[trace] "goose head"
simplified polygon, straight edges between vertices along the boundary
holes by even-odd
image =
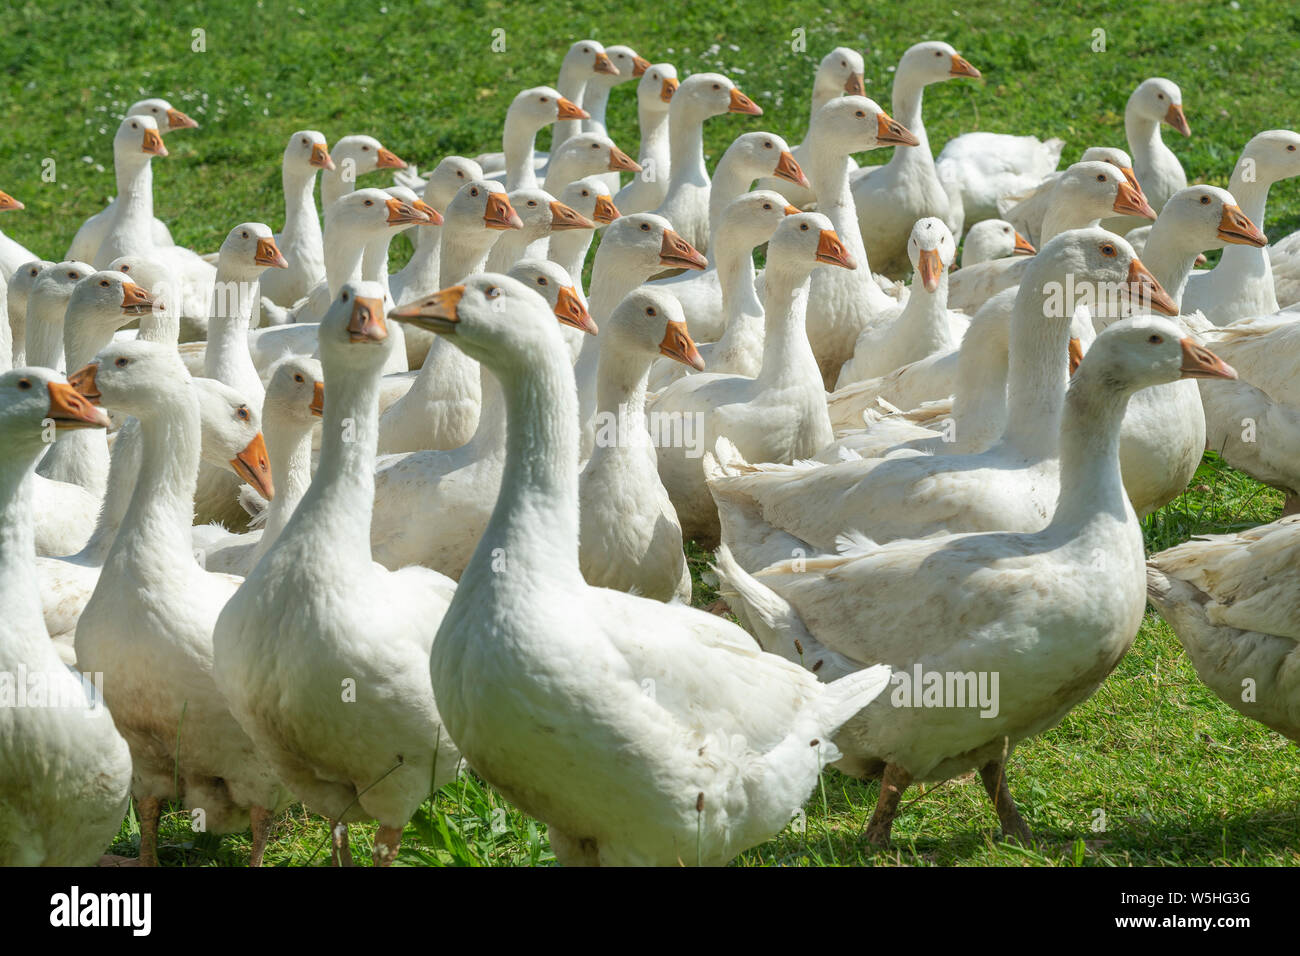
[[[219,468],[228,468],[269,501],[274,495],[272,475],[258,411],[236,390],[215,379],[195,377],[193,381],[199,405],[202,460]]]
[[[1134,189],[1140,192],[1141,189],[1132,166],[1131,156],[1124,150],[1111,147],[1088,147],[1080,158],[1079,162],[1091,162],[1095,161],[1106,162],[1119,168],[1125,178]]]
[[[153,311],[162,312],[166,310],[169,296],[178,290],[173,275],[166,266],[156,260],[132,255],[118,257],[108,264],[108,270],[122,273],[139,287],[147,290],[154,299]]]
[[[283,162],[283,169],[304,178],[314,175],[317,170],[333,171],[336,167],[333,159],[330,155],[325,137],[321,132],[314,130],[301,130],[292,134],[284,151]]]
[[[153,296],[123,273],[115,270],[106,270],[93,273],[77,282],[70,293],[66,314],[71,323],[65,326],[65,335],[76,335],[75,327],[96,327],[117,330],[139,317],[151,313],[156,304]]]
[[[577,41],[570,46],[561,64],[561,76],[583,84],[596,75],[617,75],[618,69],[613,63],[602,44],[594,40],[589,39]]]
[[[865,94],[864,73],[864,61],[861,54],[849,47],[837,47],[822,58],[815,73],[814,84],[815,90],[828,98],[837,97],[842,94],[861,95]]]
[[[348,193],[331,204],[326,215],[326,226],[346,230],[368,240],[383,235],[386,230],[411,225],[423,225],[431,222],[431,217],[398,197],[390,195],[382,189],[368,188]]]
[[[132,104],[127,111],[126,117],[147,116],[153,118],[160,132],[164,134],[178,129],[197,128],[199,124],[186,114],[174,108],[167,100],[160,98],[148,98]]]
[[[898,75],[906,75],[926,85],[958,77],[980,78],[983,74],[958,54],[950,44],[940,41],[926,41],[912,46],[903,54],[897,71]]]
[[[522,259],[509,270],[509,276],[531,287],[544,298],[561,324],[593,335],[597,333],[597,327],[584,304],[567,271],[556,263],[540,259]],[[397,312],[392,312],[393,317],[400,317]]]
[[[560,201],[586,218],[592,221],[594,229],[607,225],[620,217],[620,213],[614,204],[612,193],[600,176],[588,176],[570,183],[560,193]]]
[[[842,96],[827,102],[813,115],[809,136],[815,136],[818,149],[832,155],[842,155],[894,145],[913,146],[920,144],[917,137],[891,117],[872,100],[861,96]]]
[[[696,73],[684,80],[673,94],[670,115],[679,114],[691,122],[702,122],[706,119],[728,113],[737,113],[749,115],[762,115],[762,109],[736,87],[730,79],[719,73]]]
[[[38,277],[46,269],[56,264],[46,260],[33,260],[23,264],[12,273],[7,282],[7,296],[9,304],[18,303],[24,303],[23,313],[25,316],[25,304]]]
[[[1240,244],[1262,247],[1267,246],[1267,238],[1240,208],[1231,193],[1224,189],[1207,185],[1196,185],[1181,190],[1173,195],[1160,212],[1158,222],[1173,224],[1177,235],[1198,251],[1221,248],[1226,244]]]
[[[425,201],[409,187],[401,185],[393,185],[384,188],[384,192],[427,217],[427,221],[420,225],[425,226],[440,226],[443,222],[443,216],[435,208]]]
[[[575,172],[574,179],[606,171],[623,172],[640,172],[642,168],[638,163],[617,147],[609,137],[596,132],[586,132],[571,137],[564,142],[552,159],[552,163],[572,164]]]
[[[495,231],[523,228],[523,221],[511,204],[509,197],[501,183],[489,180],[474,180],[462,186],[446,209],[446,218],[469,230],[486,230]]]
[[[342,137],[335,145],[332,155],[336,176],[350,173],[352,177],[359,177],[380,169],[406,169],[407,163],[385,147],[374,137],[359,134]]]
[[[524,229],[543,232],[576,229],[594,229],[595,223],[572,208],[557,200],[541,188],[520,188],[508,194],[510,204],[521,220]]]
[[[679,85],[676,67],[669,63],[657,63],[649,66],[640,76],[637,88],[638,107],[652,115],[667,115],[671,101]]]
[[[1017,232],[1011,223],[1000,219],[989,219],[980,222],[971,227],[965,236],[961,261],[962,266],[1014,255],[1034,255],[1036,251],[1032,244]]]
[[[1187,378],[1207,378],[1236,379],[1238,373],[1210,350],[1188,338],[1176,323],[1156,316],[1142,315],[1117,321],[1098,334],[1083,358],[1075,379],[1079,381],[1087,380],[1094,369],[1103,369],[1107,385],[1126,394],[1154,385],[1170,383]]]
[[[779,194],[769,190],[756,190],[739,196],[726,206],[719,222],[719,236],[724,246],[733,246],[749,250],[770,240],[775,230],[788,215],[798,215],[800,211]]]
[[[506,125],[521,128],[532,134],[559,120],[590,118],[589,114],[579,106],[566,98],[552,87],[540,86],[523,90],[514,97],[507,111]]]
[[[0,191],[0,211],[15,211],[24,209],[25,205],[21,202],[7,193]]]
[[[468,158],[452,155],[443,158],[429,175],[424,190],[424,200],[439,210],[445,210],[460,189],[469,182],[484,179],[483,171],[479,163]]]
[[[736,164],[746,182],[770,176],[808,188],[808,181],[784,139],[775,134],[766,132],[747,132],[736,138],[719,161],[719,167],[723,163]]]
[[[1140,190],[1129,183],[1124,173],[1117,167],[1107,162],[1080,162],[1068,167],[1058,182],[1062,191],[1055,200],[1060,204],[1085,212],[1092,218],[1104,218],[1116,213],[1154,219],[1156,214]]]
[[[1099,227],[1087,227],[1063,232],[1049,240],[1029,263],[1017,302],[1025,295],[1041,295],[1047,299],[1041,310],[1045,316],[1070,318],[1082,304],[1094,312],[1097,305],[1115,303],[1116,307],[1105,308],[1108,314],[1119,314],[1123,305],[1131,312],[1153,311],[1170,316],[1178,315],[1178,306],[1143,264],[1127,241]]]
[[[606,228],[597,255],[595,266],[648,277],[664,269],[683,268],[703,271],[707,266],[707,260],[693,246],[674,231],[667,219],[650,212],[620,217]]]
[[[819,265],[831,265],[848,269],[857,269],[856,262],[836,233],[829,218],[819,213],[799,213],[785,216],[777,226],[768,245],[768,268],[797,275],[808,274]]]
[[[307,356],[291,355],[278,360],[269,369],[263,412],[265,419],[301,429],[311,428],[315,420],[322,416],[324,395],[324,378],[320,362]]]
[[[136,167],[146,164],[155,156],[166,157],[168,152],[163,142],[158,125],[152,117],[146,116],[128,116],[122,120],[114,137],[114,154],[115,162],[122,163],[129,167]]]
[[[1238,168],[1246,182],[1251,180],[1245,173],[1252,167],[1254,179],[1258,182],[1268,184],[1300,175],[1300,135],[1290,130],[1279,129],[1261,132],[1253,137],[1246,145],[1238,162]]]
[[[617,71],[616,73],[598,72],[589,80],[590,84],[611,88],[642,76],[651,64],[629,47],[624,45],[613,45],[605,48],[605,53]]]
[[[1181,91],[1177,85],[1168,79],[1156,77],[1142,81],[1130,96],[1126,108],[1126,114],[1156,124],[1163,122],[1185,136],[1190,136],[1190,128],[1182,107]]]
[[[77,283],[96,271],[89,265],[81,261],[70,260],[53,264],[41,270],[33,282],[31,294],[48,301],[58,299],[66,303]]]
[[[272,229],[266,224],[258,222],[246,222],[235,226],[229,233],[219,249],[219,262],[222,273],[251,281],[268,268],[287,268],[288,263],[276,245]]]
[[[93,403],[142,420],[150,418],[161,409],[185,400],[191,389],[191,378],[174,346],[138,340],[115,341],[100,351],[93,361],[69,376],[69,381],[82,396]]]
[[[6,449],[6,454],[21,453],[31,460],[41,453],[47,445],[47,423],[52,421],[57,431],[86,428],[106,428],[110,424],[107,415],[77,392],[62,374],[47,368],[29,367],[13,369],[0,375],[0,440]]]
[[[629,293],[615,309],[606,323],[602,336],[625,354],[644,356],[647,364],[662,355],[700,371],[705,370],[705,363],[688,331],[682,306],[675,297],[651,286],[641,286]]]
[[[379,282],[349,281],[344,284],[320,323],[318,336],[321,361],[328,381],[357,374],[379,375],[393,347],[393,337],[389,335],[384,312],[385,290]]]
[[[925,217],[914,223],[908,242],[908,253],[919,281],[927,293],[937,292],[944,272],[952,267],[955,257],[956,248],[954,239],[948,227],[938,217]]]

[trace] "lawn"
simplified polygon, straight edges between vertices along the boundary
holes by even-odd
[[[803,137],[813,65],[835,44],[865,50],[867,92],[888,108],[893,64],[910,43],[937,38],[951,41],[986,77],[932,87],[926,99],[926,126],[935,148],[957,133],[978,129],[1063,137],[1067,163],[1090,145],[1124,145],[1122,111],[1129,91],[1147,76],[1163,75],[1181,84],[1192,138],[1165,132],[1192,180],[1224,186],[1241,146],[1260,129],[1299,126],[1300,78],[1293,69],[1300,38],[1300,10],[1285,2],[1104,2],[959,4],[922,0],[861,8],[800,1],[779,5],[718,1],[705,5],[533,3],[388,3],[134,2],[118,6],[69,1],[12,3],[0,41],[0,82],[10,120],[0,150],[0,186],[28,206],[0,220],[4,232],[48,258],[60,258],[81,221],[114,194],[110,141],[123,108],[144,95],[163,95],[201,122],[201,129],[168,136],[169,158],[155,162],[156,211],[182,245],[214,250],[232,225],[248,219],[282,225],[279,158],[291,131],[315,127],[329,138],[369,131],[406,159],[426,167],[445,154],[498,150],[500,124],[512,95],[525,86],[553,82],[567,44],[584,36],[628,44],[653,61],[672,61],[681,72],[725,71],[766,110],[764,117],[721,117],[706,124],[706,147],[712,159],[746,129],[771,129],[795,143]],[[1128,657],[1095,696],[1053,731],[1018,748],[1009,766],[1009,783],[1040,843],[1032,850],[995,840],[995,820],[977,779],[909,791],[888,852],[869,849],[860,835],[878,789],[828,770],[802,821],[737,861],[742,865],[801,864],[1300,864],[1300,789],[1295,746],[1225,707],[1200,683],[1169,628],[1150,613]],[[544,827],[520,814],[468,773],[426,803],[405,833],[399,864],[495,865],[553,863]],[[1148,546],[1161,549],[1198,533],[1247,527],[1279,516],[1282,498],[1208,456],[1189,492],[1144,522]],[[183,810],[164,818],[159,852],[168,865],[240,865],[247,861],[248,837],[192,834]],[[276,829],[267,862],[282,865],[329,862],[324,821],[297,807]],[[1265,230],[1274,240],[1300,226],[1300,190],[1293,181],[1273,188]],[[611,102],[611,136],[631,154],[638,143],[630,85]],[[698,606],[713,600],[704,554],[691,548]],[[139,830],[130,816],[112,852],[134,855]],[[354,853],[367,853],[374,828],[355,826]],[[505,51],[493,52],[494,30],[504,30]]]

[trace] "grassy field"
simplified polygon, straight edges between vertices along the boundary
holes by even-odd
[[[1086,2],[959,5],[928,0],[874,5],[867,11],[799,0],[779,6],[716,1],[705,6],[532,2],[354,4],[324,0],[300,6],[270,2],[174,3],[136,0],[122,9],[70,0],[14,3],[0,39],[0,81],[10,121],[0,146],[0,187],[28,205],[0,221],[5,232],[47,258],[60,258],[80,222],[113,194],[111,137],[123,108],[144,95],[164,95],[203,125],[167,138],[170,158],[155,162],[156,209],[183,245],[215,249],[231,226],[250,218],[281,226],[279,156],[291,131],[319,128],[330,140],[366,131],[421,167],[445,155],[497,149],[504,108],[520,87],[553,81],[565,48],[580,36],[628,44],[653,61],[672,61],[682,74],[710,69],[727,73],[767,111],[761,118],[725,117],[706,124],[706,147],[714,158],[745,129],[771,129],[795,143],[803,136],[813,65],[835,44],[865,49],[867,92],[888,108],[892,67],[908,44],[946,38],[986,76],[930,88],[925,115],[932,144],[974,129],[1062,136],[1071,162],[1089,145],[1124,145],[1122,113],[1127,94],[1144,77],[1163,74],[1181,84],[1192,138],[1166,134],[1192,180],[1224,186],[1241,145],[1262,128],[1295,127],[1300,78],[1292,68],[1300,32],[1300,10],[1285,2]],[[829,771],[807,807],[807,821],[739,859],[739,865],[835,864],[1083,865],[1300,864],[1300,790],[1294,746],[1222,705],[1199,681],[1167,626],[1149,614],[1129,656],[1095,696],[1053,731],[1018,748],[1009,766],[1009,783],[1040,843],[1032,850],[1000,842],[982,787],[970,778],[909,792],[890,851],[871,851],[860,837],[878,788]],[[433,797],[406,830],[399,864],[500,865],[553,863],[544,827],[518,813],[468,773]],[[1202,532],[1243,528],[1278,517],[1282,498],[1208,456],[1190,491],[1144,523],[1148,546],[1157,550]],[[165,817],[159,851],[168,865],[239,865],[247,862],[248,837],[193,834],[180,808]],[[297,807],[276,829],[267,862],[284,866],[329,862],[323,821]],[[1286,182],[1272,189],[1266,231],[1274,240],[1300,226],[1300,189]],[[629,153],[637,150],[633,93],[622,86],[611,101],[611,134]],[[713,600],[703,554],[690,548],[698,606]],[[139,828],[130,816],[112,852],[134,855]],[[354,854],[368,853],[373,827],[353,827]],[[491,51],[494,29],[505,29],[506,52]],[[807,50],[792,50],[793,31],[802,29]],[[1105,31],[1106,51],[1092,52],[1098,29]],[[41,176],[54,159],[53,182]]]

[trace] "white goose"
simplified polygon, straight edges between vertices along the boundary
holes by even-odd
[[[618,71],[600,43],[594,40],[588,39],[573,43],[563,58],[556,86],[557,90],[570,101],[580,107],[584,106],[585,93],[589,82],[597,75],[617,75]],[[584,130],[581,118],[559,120],[553,127],[550,156],[554,156],[561,145]]]
[[[649,406],[653,415],[692,424],[697,442],[661,443],[658,449],[660,473],[680,519],[684,535],[706,546],[718,537],[717,512],[704,481],[699,451],[714,447],[719,436],[725,436],[754,460],[788,462],[809,457],[832,440],[824,393],[804,323],[811,277],[821,263],[850,270],[857,266],[824,214],[808,213],[784,217],[769,242],[764,309],[765,323],[761,369],[755,378],[732,375],[700,374],[673,382]]]
[[[333,169],[323,170],[321,176],[321,206],[327,217],[329,209],[336,201],[357,188],[356,181],[360,177],[382,169],[406,170],[407,163],[373,137],[366,135],[349,135],[338,140],[332,152]]]
[[[29,296],[25,328],[26,358],[29,364],[59,370],[65,369],[64,348],[64,326],[67,303],[77,283],[94,272],[94,268],[82,262],[66,261],[43,268],[33,282]]]
[[[834,739],[846,757],[836,766],[858,776],[883,774],[879,802],[865,834],[870,842],[887,844],[902,793],[912,782],[941,781],[977,768],[1005,833],[1027,843],[1031,836],[1006,785],[1006,762],[1016,743],[1049,729],[1094,692],[1128,650],[1142,621],[1145,603],[1141,528],[1123,490],[1118,459],[1119,432],[1127,398],[1143,387],[1194,376],[1233,376],[1223,361],[1185,337],[1176,323],[1144,316],[1118,323],[1099,335],[1072,380],[1060,433],[1062,479],[1051,518],[1040,531],[961,534],[862,547],[840,556],[784,562],[752,578],[720,551],[719,569],[766,649],[807,664],[827,681],[880,661],[895,669],[895,690],[850,720]],[[930,703],[927,675],[973,671],[999,675],[998,691],[991,693],[991,677],[980,699],[943,700],[948,706],[920,707],[922,689]]]
[[[1002,219],[993,218],[984,220],[972,226],[963,239],[960,263],[962,268],[987,261],[1019,255],[1032,255],[1036,253],[1035,247],[1016,230],[1012,223]]]
[[[1007,199],[1000,207],[1003,216],[1032,241],[1039,242],[1045,241],[1043,230],[1044,219],[1051,210],[1053,202],[1052,187],[1064,175],[1062,171],[1051,173],[1033,189]],[[1119,169],[1130,186],[1141,195],[1141,187],[1132,168],[1132,161],[1127,152],[1114,147],[1088,147],[1077,162],[1107,162]],[[1120,224],[1128,221],[1111,218],[1106,222]],[[1121,230],[1118,234],[1127,236],[1127,232]]]
[[[0,669],[10,680],[9,692],[41,689],[47,706],[23,706],[23,697],[0,709],[0,866],[83,866],[93,864],[116,835],[127,808],[132,774],[131,754],[93,684],[73,673],[60,659],[43,624],[34,563],[34,522],[29,475],[46,446],[44,434],[51,420],[59,431],[108,427],[108,417],[76,394],[60,374],[47,369],[20,368],[0,375],[0,533]]]
[[[893,115],[918,140],[912,148],[898,148],[885,166],[861,171],[853,177],[852,195],[856,207],[868,257],[875,270],[893,278],[901,278],[909,268],[908,245],[913,224],[923,217],[939,217],[959,235],[962,223],[950,218],[948,194],[938,176],[922,118],[922,102],[925,86],[958,77],[981,78],[981,73],[944,41],[928,41],[911,46],[901,57],[894,78],[892,101]]]
[[[1175,632],[1202,680],[1230,707],[1300,743],[1300,580],[1300,516],[1294,516],[1236,534],[1206,535],[1153,555],[1147,562],[1147,596]]]
[[[981,453],[846,461],[819,466],[731,465],[734,454],[724,455],[731,470],[743,473],[710,484],[722,520],[723,538],[744,568],[759,568],[801,553],[833,553],[843,535],[865,535],[874,541],[927,536],[939,532],[1012,530],[1037,531],[1047,523],[1059,486],[1059,426],[1067,380],[1068,341],[1075,305],[1061,294],[1067,276],[1072,276],[1075,299],[1113,288],[1126,299],[1141,294],[1143,303],[1170,316],[1177,308],[1123,240],[1096,227],[1063,233],[1040,250],[1017,295],[1011,326],[1006,427],[1000,441]]]
[[[843,719],[881,693],[888,676],[879,669],[824,688],[789,663],[756,652],[747,634],[717,616],[586,585],[578,564],[577,412],[565,348],[543,301],[517,282],[476,276],[458,300],[445,303],[441,332],[492,369],[502,382],[508,409],[507,475],[491,521],[439,630],[429,666],[440,711],[470,765],[509,800],[547,825],[551,846],[562,864],[718,865],[782,829],[835,752],[822,743]],[[504,571],[492,565],[501,554],[510,555]]]
[[[539,131],[560,120],[580,120],[588,117],[588,112],[550,87],[540,86],[523,90],[514,97],[507,111],[503,134],[503,154],[505,162],[505,183],[508,191],[539,186],[535,166],[535,139]]]
[[[328,171],[335,168],[323,134],[314,130],[302,130],[292,134],[284,152],[282,164],[282,179],[285,208],[285,227],[275,238],[287,264],[283,271],[267,272],[261,280],[261,295],[283,308],[291,306],[325,279],[324,241],[315,199],[316,174],[320,170]]]
[[[1036,186],[1057,167],[1065,142],[1059,138],[1040,140],[1036,137],[978,131],[960,135],[948,141],[934,162],[938,176],[948,194],[950,216],[962,225],[953,234],[981,221],[1002,216],[1000,205],[1007,197],[1020,195]]]
[[[96,588],[77,625],[75,648],[79,667],[104,674],[104,696],[118,728],[130,746],[134,767],[132,791],[138,803],[142,864],[157,865],[157,829],[163,799],[178,798],[189,808],[202,808],[209,833],[233,832],[253,826],[252,865],[260,865],[275,810],[287,803],[289,796],[239,727],[212,678],[212,630],[218,614],[239,583],[239,578],[207,573],[194,561],[189,530],[200,445],[199,401],[195,390],[175,351],[153,342],[124,342],[105,348],[96,362],[72,376],[77,390],[141,421],[142,461],[131,504],[105,561]]]
[[[671,100],[679,84],[676,67],[668,63],[658,63],[650,66],[641,76],[637,86],[638,118],[640,140],[637,160],[642,169],[629,184],[617,191],[614,201],[618,208],[629,214],[650,211],[658,207],[666,195],[671,172],[668,119]]]
[[[7,281],[17,269],[39,258],[23,246],[0,231],[0,279]],[[25,209],[24,204],[8,194],[0,191],[0,212]]]
[[[442,238],[441,224],[435,225],[431,221],[416,229],[415,251],[408,263],[398,272],[389,277],[390,291],[395,304],[402,305],[438,291]],[[439,162],[423,186],[422,198],[426,204],[439,211],[445,210],[461,187],[467,183],[484,178],[482,169],[475,161],[457,156],[448,156]],[[407,334],[408,340],[420,337]],[[408,333],[419,332],[413,328]]]
[[[483,397],[482,411],[473,435],[465,445],[449,450],[428,450],[382,457],[377,465],[371,537],[374,560],[393,570],[416,563],[459,579],[486,527],[501,481],[505,455],[505,400],[494,374],[478,365]],[[550,305],[562,329],[581,335],[595,334],[596,327],[565,271],[554,262],[524,259],[511,270],[510,276],[536,289]],[[391,318],[419,327],[460,285],[389,313]]]
[[[605,119],[610,95],[615,87],[642,77],[650,66],[650,62],[626,45],[611,45],[604,50],[617,71],[613,73],[597,72],[589,79],[582,98],[582,109],[590,115],[581,122],[583,131],[608,135]],[[610,172],[602,176],[610,191],[616,193],[620,188],[620,173]]]
[[[371,561],[370,530],[378,417],[378,382],[393,340],[386,335],[383,287],[377,283],[347,282],[321,324],[320,342],[326,385],[321,460],[312,484],[283,531],[222,611],[213,636],[213,675],[239,721],[296,796],[331,821],[337,862],[350,864],[346,822],[379,819],[373,859],[387,866],[396,858],[403,826],[429,793],[457,776],[461,759],[438,717],[426,669],[429,650],[456,585],[440,574],[418,567],[391,573]]]
[[[703,126],[707,119],[729,113],[760,116],[763,111],[726,77],[716,73],[698,73],[685,79],[673,94],[669,108],[670,176],[664,200],[653,212],[669,220],[676,232],[701,252],[707,252],[709,220],[710,179],[704,162],[703,147]],[[747,188],[747,182],[738,192]]]
[[[559,193],[568,183],[587,176],[607,171],[611,172],[626,171],[637,173],[641,171],[641,167],[614,144],[609,137],[599,133],[580,133],[568,138],[560,148],[553,153],[546,172],[544,188],[553,194]]]
[[[12,361],[13,367],[25,366],[27,360],[26,330],[28,302],[33,285],[43,270],[56,264],[55,263],[38,259],[23,263],[6,281],[7,317],[11,335]]]
[[[522,224],[518,230],[501,230],[489,253],[484,271],[506,272],[522,258],[544,258],[551,234],[568,230],[594,230],[595,223],[538,187],[513,190],[508,197]]]

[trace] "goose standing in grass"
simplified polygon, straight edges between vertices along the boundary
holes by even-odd
[[[626,214],[648,212],[658,207],[666,195],[671,172],[668,118],[672,98],[679,85],[676,68],[670,63],[658,63],[650,66],[641,76],[637,86],[638,117],[640,140],[637,160],[642,169],[628,185],[619,189],[614,197],[614,204]]]
[[[35,565],[35,526],[30,477],[36,461],[44,451],[49,423],[66,435],[77,429],[106,429],[109,418],[76,393],[63,377],[49,369],[19,368],[0,374],[0,542],[0,671],[10,680],[9,695],[24,695],[0,708],[0,866],[81,866],[93,864],[116,835],[128,805],[132,772],[131,754],[94,685],[68,669],[59,656],[43,623]],[[41,693],[44,705],[22,706],[28,693]]]
[[[274,812],[287,803],[289,796],[232,717],[229,706],[212,680],[213,626],[241,579],[207,572],[198,565],[191,549],[190,526],[200,449],[199,398],[176,352],[153,342],[127,342],[112,345],[71,379],[81,394],[140,421],[142,444],[140,470],[129,507],[99,575],[98,584],[77,625],[75,648],[80,668],[104,674],[104,696],[118,728],[130,746],[134,767],[132,786],[141,828],[140,858],[143,865],[157,865],[157,829],[164,799],[180,799],[190,810],[201,809],[209,833],[237,832],[252,824],[251,866],[261,864]]]
[[[23,246],[0,231],[0,278],[7,282],[16,270],[39,258]],[[8,194],[0,191],[0,212],[25,209],[24,204]]]
[[[370,538],[378,416],[378,386],[387,351],[395,346],[384,319],[384,288],[377,283],[347,282],[321,324],[320,343],[326,386],[320,465],[311,485],[285,528],[222,611],[213,636],[213,674],[241,725],[295,795],[331,822],[336,863],[351,864],[346,823],[377,818],[380,824],[373,850],[375,864],[390,865],[396,857],[403,827],[427,796],[457,775],[461,758],[444,730],[431,691],[426,662],[439,624],[456,586],[441,574],[416,566],[391,573],[371,561]]]
[[[882,668],[825,687],[794,665],[757,651],[746,634],[717,616],[585,584],[579,566],[578,452],[577,411],[566,352],[545,302],[521,283],[491,275],[471,278],[459,294],[446,294],[439,318],[424,320],[493,370],[503,385],[508,411],[506,476],[495,511],[440,628],[429,663],[440,712],[470,765],[509,800],[547,825],[552,848],[563,865],[718,865],[778,832],[809,793],[825,763],[839,755],[824,742],[843,720],[880,694],[888,679]]]
[[[669,108],[670,175],[666,196],[654,212],[671,222],[675,231],[702,253],[706,253],[708,244],[710,179],[704,162],[703,143],[703,125],[709,118],[726,114],[762,115],[762,110],[726,77],[716,73],[697,73],[684,80],[673,94]]]
[[[65,259],[93,262],[116,214],[117,197],[108,202],[107,207],[86,220],[78,230],[66,254]],[[133,103],[126,112],[126,118],[148,116],[153,120],[160,134],[164,136],[176,130],[198,128],[198,123],[184,113],[172,107],[168,101],[160,98],[150,98]],[[153,218],[151,232],[154,244],[164,247],[175,245],[168,227],[160,220]]]
[[[23,367],[27,361],[27,312],[30,293],[35,282],[43,270],[56,264],[55,263],[37,259],[22,264],[6,281],[6,313],[11,335],[12,359],[12,367]]]
[[[1037,249],[1016,230],[1012,223],[1002,219],[993,218],[984,220],[972,226],[963,240],[960,262],[962,268],[997,259],[1022,255],[1034,255]]]
[[[904,53],[895,72],[892,101],[893,115],[918,141],[910,148],[897,148],[886,166],[861,171],[853,177],[852,196],[856,207],[868,257],[876,271],[896,279],[905,275],[910,264],[908,246],[913,225],[919,218],[938,217],[960,235],[961,223],[950,219],[948,194],[939,178],[922,119],[922,103],[925,86],[959,77],[981,78],[981,73],[945,42],[929,41],[914,45]]]
[[[754,461],[787,463],[812,456],[833,439],[816,359],[809,343],[805,325],[811,278],[822,264],[849,270],[858,267],[826,217],[818,212],[785,216],[768,243],[763,352],[760,371],[755,378],[733,375],[696,374],[674,382],[662,391],[650,405],[651,413],[665,420],[679,419],[695,433],[695,444],[668,443],[658,446],[660,474],[681,522],[684,535],[706,546],[718,540],[718,516],[701,468],[700,449],[713,449],[719,436],[725,436]]]
[[[1147,596],[1177,635],[1200,677],[1229,707],[1300,743],[1300,579],[1300,516],[1292,516],[1236,534],[1204,535],[1154,555],[1147,561]]]
[[[1119,433],[1127,399],[1141,388],[1186,377],[1232,377],[1233,370],[1167,320],[1147,316],[1121,321],[1099,335],[1073,377],[1060,430],[1061,482],[1053,516],[1040,531],[957,534],[877,546],[868,542],[841,555],[779,564],[751,577],[723,549],[718,564],[728,595],[743,604],[763,648],[814,667],[827,681],[880,661],[894,669],[897,687],[847,723],[834,740],[846,757],[836,766],[857,776],[882,774],[880,798],[865,835],[871,843],[887,844],[902,794],[912,782],[942,781],[977,768],[1005,834],[1027,843],[1032,839],[1007,786],[1007,760],[1018,742],[1048,730],[1092,694],[1124,656],[1138,631],[1146,604],[1142,531],[1123,488],[1118,461]],[[915,673],[968,674],[999,675],[997,693],[934,708],[919,706],[922,686],[908,687]]]
[[[324,135],[316,130],[303,130],[293,133],[283,153],[282,180],[285,205],[285,225],[275,239],[287,265],[280,271],[267,271],[261,280],[261,294],[279,306],[289,307],[306,295],[319,283],[325,280],[324,240],[315,199],[316,172],[333,170],[335,165],[329,153]]]
[[[1182,94],[1178,86],[1168,79],[1157,77],[1142,81],[1130,96],[1125,106],[1125,128],[1129,151],[1133,160],[1133,171],[1151,207],[1158,213],[1173,194],[1187,186],[1187,178],[1181,163],[1173,152],[1163,143],[1160,125],[1165,124],[1186,137],[1192,134],[1182,107]],[[1104,220],[1102,226],[1121,235],[1146,223],[1132,217]]]

